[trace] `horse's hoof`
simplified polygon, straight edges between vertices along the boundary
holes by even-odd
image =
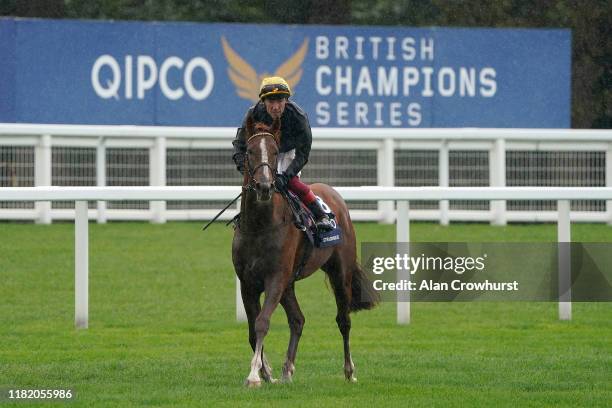
[[[352,376],[346,378],[347,382],[352,383],[357,383],[357,381],[356,377]]]
[[[257,379],[257,380],[248,379],[248,377],[245,382],[245,386],[248,388],[256,388],[261,387],[261,380]]]
[[[270,383],[277,383],[278,381],[278,379],[275,379],[270,375],[263,374],[259,376],[265,381],[263,382]]]
[[[292,363],[286,362],[283,368],[282,373],[282,382],[285,383],[291,383],[295,371],[295,367]]]

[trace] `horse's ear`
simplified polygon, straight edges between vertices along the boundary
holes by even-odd
[[[272,133],[277,140],[278,141],[280,141],[280,137],[281,135],[280,131],[281,125],[281,121],[279,117],[275,118],[272,124],[270,131],[271,135]]]
[[[246,132],[247,138],[251,136],[254,132],[253,130],[254,128],[254,122],[253,118],[249,115],[247,118],[246,123]]]

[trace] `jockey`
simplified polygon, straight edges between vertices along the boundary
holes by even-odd
[[[310,210],[314,215],[317,228],[321,230],[332,230],[333,226],[327,214],[308,185],[300,181],[300,172],[309,159],[312,141],[311,128],[306,114],[295,102],[287,100],[291,95],[291,91],[287,82],[282,77],[267,77],[262,80],[259,94],[260,100],[248,110],[246,115],[233,143],[234,148],[233,159],[239,172],[244,173],[244,165],[246,149],[245,131],[247,120],[249,116],[256,122],[262,122],[270,126],[275,118],[281,118],[281,140],[279,153],[277,161],[277,172],[275,180],[275,187],[281,191],[288,189],[295,193]]]

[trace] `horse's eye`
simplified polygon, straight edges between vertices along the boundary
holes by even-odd
[[[248,155],[252,155],[253,153],[254,152],[250,149],[248,149],[247,152]]]

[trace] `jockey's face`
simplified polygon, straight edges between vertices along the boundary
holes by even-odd
[[[280,118],[285,108],[287,100],[286,98],[278,99],[265,98],[264,101],[266,109],[268,113],[273,119]]]

